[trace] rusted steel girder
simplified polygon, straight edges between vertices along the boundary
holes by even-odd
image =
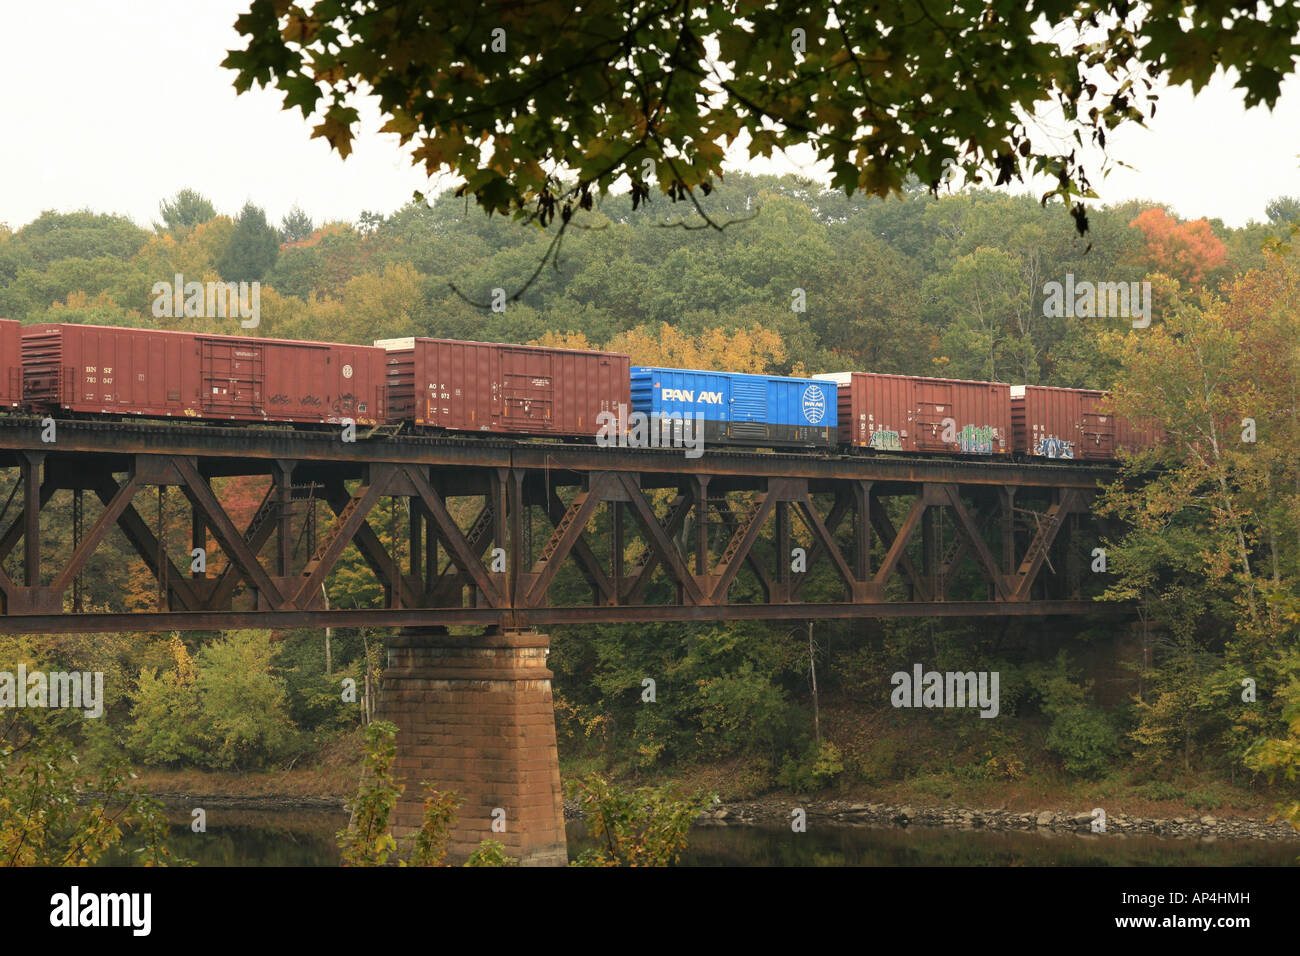
[[[1100,482],[1114,477],[1113,468],[939,459],[712,452],[695,460],[667,450],[642,451],[549,443],[416,438],[345,442],[332,433],[152,424],[59,423],[58,441],[42,445],[38,426],[13,419],[0,422],[0,462],[13,485],[0,513],[0,631],[187,630],[363,623],[379,626],[480,624],[521,627],[577,622],[1103,613],[1121,608],[1081,599],[1080,556],[1097,534],[1087,512]],[[113,539],[127,546],[159,586],[157,611],[72,613],[73,588]],[[321,591],[353,548],[382,591],[382,607],[326,610]],[[98,502],[62,560],[42,534],[84,489]],[[231,491],[250,479],[267,483],[252,517],[237,518]],[[168,526],[162,503],[173,486],[190,513],[183,526]],[[151,526],[143,495],[157,494],[157,527]],[[171,557],[186,552],[205,556],[186,569]]]

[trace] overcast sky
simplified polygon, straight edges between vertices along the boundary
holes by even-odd
[[[48,209],[67,211],[82,208],[125,214],[146,226],[158,217],[158,201],[187,186],[210,197],[221,212],[233,213],[251,198],[276,222],[296,203],[319,221],[355,218],[363,210],[391,213],[429,183],[397,146],[396,136],[376,134],[379,119],[372,110],[348,160],[339,160],[321,139],[309,140],[310,129],[298,110],[282,111],[279,93],[258,89],[236,97],[232,72],[218,66],[228,50],[242,45],[232,25],[250,0],[208,0],[183,4],[161,0],[72,0],[64,3],[7,4],[0,39],[0,88],[5,92],[0,145],[0,220],[16,229]],[[1222,77],[1194,99],[1186,88],[1164,92],[1149,130],[1132,129],[1111,139],[1112,155],[1132,165],[1095,184],[1105,202],[1139,198],[1169,203],[1184,218],[1217,217],[1234,226],[1263,217],[1264,203],[1280,194],[1300,195],[1300,84],[1289,83],[1275,113],[1247,109]],[[817,173],[793,160],[742,166],[751,171]]]

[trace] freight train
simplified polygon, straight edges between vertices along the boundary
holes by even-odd
[[[251,423],[305,427],[343,424],[394,426],[419,434],[469,433],[592,442],[606,424],[640,416],[653,422],[696,422],[703,445],[808,450],[831,454],[907,454],[1105,461],[1160,441],[1158,430],[1110,415],[1103,392],[861,372],[830,373],[803,378],[641,366],[619,353],[415,337],[377,341],[371,346],[59,323],[31,325],[0,319],[0,408],[65,417],[181,419],[207,423]]]

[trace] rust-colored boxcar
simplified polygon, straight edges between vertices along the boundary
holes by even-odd
[[[33,408],[81,413],[265,422],[338,423],[345,418],[363,425],[384,423],[385,354],[382,349],[366,346],[72,324],[40,324],[23,328],[22,347],[25,399]]]
[[[14,408],[20,406],[22,402],[21,323],[14,320],[0,319],[0,408]]]
[[[1026,456],[1081,460],[1115,460],[1119,450],[1137,451],[1151,446],[1157,440],[1158,430],[1149,423],[1139,423],[1114,415],[1108,406],[1108,395],[1104,391],[1040,386],[1015,386],[1012,390],[1012,409],[1015,452]]]
[[[1104,392],[1095,390],[1037,386],[1014,386],[1011,393],[1014,447],[1018,454],[1056,459],[1109,460],[1115,458],[1117,421],[1106,408]]]
[[[852,372],[813,376],[837,382],[840,444],[886,451],[921,452],[976,455],[1011,454],[1010,385],[1004,384],[873,373]]]
[[[418,337],[376,341],[387,350],[390,419],[412,421],[417,428],[562,436],[595,436],[602,425],[596,419],[603,411],[617,417],[621,406],[630,408],[630,360],[627,355],[606,352],[461,341]]]

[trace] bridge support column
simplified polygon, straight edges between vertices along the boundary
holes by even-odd
[[[460,863],[485,839],[497,840],[524,865],[564,865],[567,860],[550,672],[545,663],[550,637],[527,630],[465,637],[405,632],[391,639],[376,718],[391,721],[399,727],[394,775],[406,785],[394,813],[391,830],[403,851],[422,820],[425,781],[440,791],[456,791],[461,802],[447,848],[447,862]]]

